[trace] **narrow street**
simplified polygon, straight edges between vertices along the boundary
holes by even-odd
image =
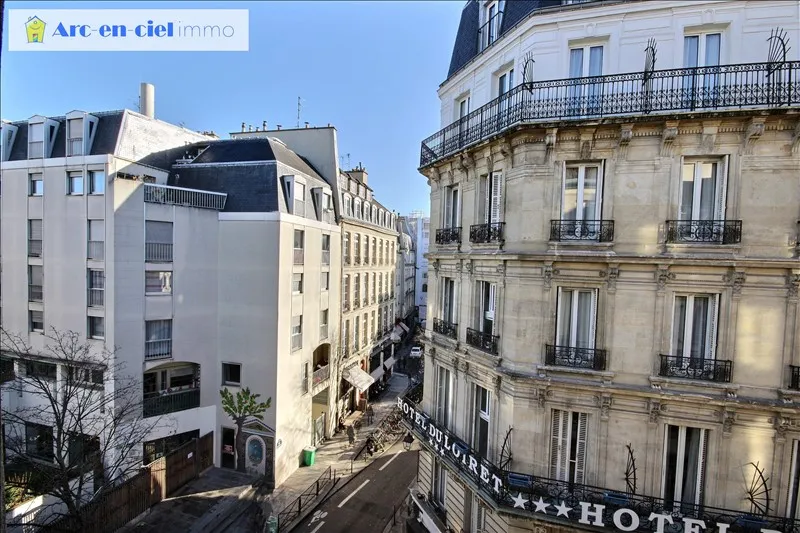
[[[296,527],[292,531],[296,533],[325,533],[380,532],[391,519],[395,505],[399,506],[408,493],[407,488],[417,474],[418,450],[404,451],[402,442],[398,442],[352,480]]]

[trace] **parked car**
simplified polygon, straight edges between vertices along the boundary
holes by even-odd
[[[423,348],[420,346],[415,346],[413,347],[412,347],[410,352],[409,357],[414,358],[421,358],[423,354]]]

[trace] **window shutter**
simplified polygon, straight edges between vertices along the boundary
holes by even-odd
[[[460,227],[460,192],[458,188],[455,188],[453,194],[453,218],[451,223],[453,227]]]
[[[589,317],[589,338],[590,348],[594,349],[596,346],[597,313],[598,289],[591,290],[591,313]]]
[[[502,173],[493,173],[491,177],[492,181],[491,190],[491,218],[490,222],[495,223],[500,222],[501,218],[502,187]]]
[[[700,467],[698,468],[697,481],[697,493],[695,496],[696,500],[695,500],[698,505],[703,505],[705,492],[704,485],[706,470],[706,464],[708,441],[708,430],[703,429],[701,432],[700,455]]]
[[[568,411],[552,410],[551,447],[550,477],[556,479],[563,481],[567,481],[566,476],[567,471],[568,453],[569,448],[567,439],[568,435],[570,418]]]
[[[578,434],[572,438],[577,438],[576,460],[575,483],[584,484],[587,437],[588,415],[585,413],[573,413],[572,416],[578,416]]]
[[[718,196],[716,200],[715,213],[715,218],[718,220],[725,220],[726,210],[726,197],[729,161],[729,156],[725,155],[722,160],[720,165],[718,165],[718,176],[717,180],[718,188]]]
[[[452,204],[452,187],[445,188],[445,198],[444,215],[442,225],[443,228],[449,228],[451,225],[453,205]]]
[[[490,222],[491,206],[491,201],[492,189],[491,185],[492,181],[492,174],[486,175],[485,182],[484,205],[483,204],[485,224]]]
[[[494,321],[495,317],[495,310],[496,288],[496,284],[492,283],[488,283],[489,293],[488,304],[488,308],[486,311],[486,319]]]
[[[720,294],[710,295],[709,325],[708,329],[707,352],[704,358],[711,360],[716,360],[716,349],[720,298]]]
[[[42,226],[42,219],[30,219],[30,234],[29,238],[32,240],[42,240],[42,233],[43,235]]]

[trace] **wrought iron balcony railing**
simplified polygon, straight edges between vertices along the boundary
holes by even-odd
[[[791,371],[790,379],[789,388],[795,390],[800,390],[800,366],[796,366],[790,365],[790,373]]]
[[[797,105],[800,101],[800,61],[787,61],[780,63],[754,63],[659,70],[523,83],[459,119],[423,141],[421,145],[420,167],[426,167],[464,149],[521,124],[543,122],[592,119],[609,116],[643,115],[677,111],[711,111],[749,107],[768,108]]]
[[[488,333],[481,332],[475,329],[467,328],[466,335],[466,340],[468,344],[472,346],[494,355],[497,355],[499,350],[499,337]]]
[[[698,529],[721,530],[720,524],[727,525],[726,531],[741,533],[756,531],[779,531],[783,533],[800,533],[800,520],[773,516],[764,513],[757,516],[739,510],[719,508],[703,504],[676,502],[662,498],[549,478],[498,467],[454,433],[436,421],[421,408],[422,388],[419,383],[398,400],[404,423],[423,447],[447,463],[455,475],[472,482],[478,489],[483,497],[494,502],[501,508],[530,514],[531,518],[546,515],[550,521],[560,522],[572,530],[580,523],[585,504],[592,513],[592,523],[613,529],[621,518],[627,529],[639,531],[661,531],[667,518],[676,524],[668,527],[672,531],[687,531],[685,519],[701,520],[704,524]]]
[[[461,227],[456,227],[452,228],[445,228],[437,229],[435,239],[436,244],[446,245],[449,244],[459,244],[461,241]]]
[[[693,357],[673,356],[660,354],[660,364],[659,375],[665,377],[671,377],[706,381],[722,383],[727,383],[731,382],[732,376],[733,362],[724,360],[708,359],[697,357]]]
[[[491,45],[499,38],[503,13],[502,11],[499,11],[478,29],[478,37],[479,51],[482,51]]]
[[[550,237],[550,241],[591,241],[603,243],[612,242],[614,237],[614,220],[551,220]]]
[[[448,322],[440,319],[434,318],[433,325],[433,329],[436,333],[455,339],[457,338],[457,329],[458,325],[454,323]]]
[[[607,351],[602,349],[584,348],[565,346],[550,345],[546,345],[545,360],[546,365],[577,368],[587,369],[601,371],[606,370],[607,355]]]
[[[224,210],[228,194],[215,192],[192,189],[149,183],[144,183],[144,201],[150,203],[156,203],[204,209],[209,209],[221,211]]]
[[[156,393],[145,395],[143,403],[143,417],[145,418],[162,415],[199,407],[200,405],[200,388],[194,388],[186,390],[164,394]]]
[[[504,222],[498,222],[494,223],[473,225],[470,226],[470,242],[475,243],[491,243],[495,242],[499,243],[504,241]]]
[[[737,220],[666,220],[667,230],[666,242],[671,243],[692,243],[715,244],[736,244],[741,242],[742,232],[742,220]]]
[[[318,369],[313,372],[312,381],[314,387],[322,383],[328,379],[330,375],[330,365],[326,365]]]

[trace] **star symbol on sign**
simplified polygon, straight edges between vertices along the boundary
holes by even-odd
[[[547,503],[546,503],[541,496],[540,496],[539,500],[532,503],[535,505],[535,512],[541,512],[545,514],[547,514],[546,509],[551,505]]]
[[[567,518],[569,518],[569,514],[568,513],[574,509],[567,507],[564,501],[562,501],[560,505],[556,506],[554,506],[557,511],[557,516],[563,516]]]
[[[516,498],[512,496],[512,500],[514,501],[514,508],[521,508],[525,509],[526,499],[522,496],[521,491]]]

